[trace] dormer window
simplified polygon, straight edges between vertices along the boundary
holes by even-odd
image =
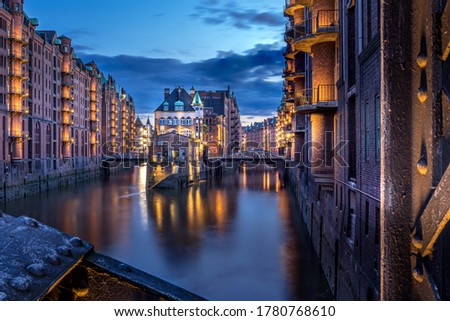
[[[166,100],[163,105],[163,107],[164,111],[168,111],[169,109],[169,104]]]
[[[175,111],[184,111],[184,103],[182,101],[179,101],[175,102]]]

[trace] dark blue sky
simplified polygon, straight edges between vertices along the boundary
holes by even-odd
[[[284,0],[231,1],[227,0],[173,0],[169,1],[145,0],[124,1],[112,0],[87,0],[67,1],[45,0],[25,0],[25,10],[29,16],[38,18],[41,30],[53,30],[72,38],[77,55],[87,62],[94,59],[102,71],[110,74],[135,97],[138,114],[150,114],[161,103],[164,88],[179,85],[205,90],[225,89],[230,85],[237,97],[244,120],[258,121],[274,112],[281,99],[281,74],[283,63],[281,52],[285,20],[282,13]]]

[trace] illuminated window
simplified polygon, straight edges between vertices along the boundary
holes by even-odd
[[[191,118],[187,118],[186,123],[186,125],[190,126],[191,124],[192,126],[192,119]]]
[[[177,126],[179,123],[179,121],[177,117],[174,117],[173,120],[173,125]]]
[[[179,123],[183,126],[186,125],[186,121],[185,118],[181,118],[181,122]]]
[[[172,117],[171,119],[170,116],[167,120],[167,125],[171,126],[172,125],[173,125]]]
[[[165,123],[165,119],[164,118],[160,118],[158,122],[159,125],[164,125]]]

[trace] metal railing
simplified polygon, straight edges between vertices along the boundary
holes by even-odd
[[[21,130],[9,129],[8,134],[9,132],[9,137],[21,138],[25,136],[24,132]]]
[[[324,33],[329,31],[332,32],[336,32],[339,25],[338,10],[318,10],[315,17],[310,18],[298,23],[294,25],[295,33],[295,41],[299,40],[304,37],[313,35],[317,33]]]
[[[283,51],[283,55],[286,56],[292,54],[293,54],[292,46],[291,45],[287,45],[285,49]]]
[[[337,90],[335,85],[320,85],[316,88],[306,89],[296,92],[295,103],[296,107],[302,106],[315,105],[322,102],[331,102],[337,100]]]

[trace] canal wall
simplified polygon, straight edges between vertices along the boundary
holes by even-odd
[[[288,162],[279,166],[280,175],[282,179],[292,191],[300,207],[300,213],[310,236],[312,244],[319,260],[331,291],[335,297],[336,293],[338,279],[337,278],[339,265],[337,260],[339,240],[337,231],[338,223],[334,216],[333,209],[333,186],[329,179],[324,177],[314,177],[310,176],[303,166],[297,166]],[[344,273],[350,278],[352,273]]]
[[[133,167],[134,163],[109,162],[108,165],[92,163],[88,165],[78,168],[60,167],[57,172],[46,174],[22,175],[19,177],[7,177],[3,179],[3,184],[0,185],[0,203],[4,203],[11,200],[16,199],[25,198],[29,196],[82,182],[97,178],[103,176],[113,175]]]

